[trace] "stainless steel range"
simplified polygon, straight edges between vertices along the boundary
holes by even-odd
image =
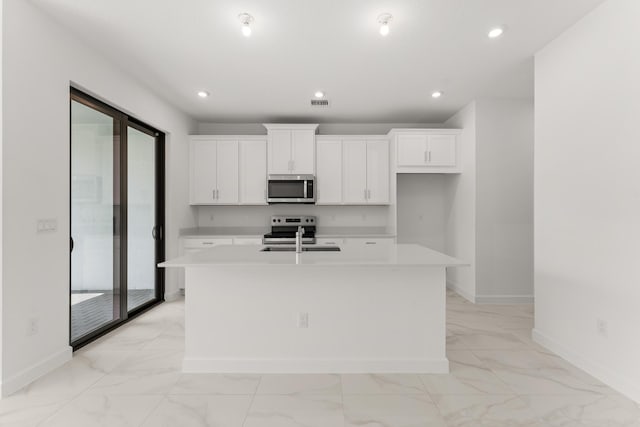
[[[302,239],[302,244],[316,244],[315,234],[316,230],[316,216],[272,216],[271,221],[271,232],[264,235],[263,240],[263,244],[268,245],[287,244],[292,245],[296,243],[296,239],[295,235],[299,227],[304,227],[304,233]]]

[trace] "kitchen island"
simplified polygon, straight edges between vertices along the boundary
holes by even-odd
[[[394,244],[380,247],[350,248],[346,246],[335,252],[262,252],[262,246],[242,246],[222,245],[164,262],[159,266],[185,268],[185,352],[183,367],[184,372],[253,373],[447,373],[448,361],[445,354],[446,290],[445,268],[465,265],[461,261],[425,247],[412,244]]]

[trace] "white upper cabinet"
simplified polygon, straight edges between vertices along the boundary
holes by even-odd
[[[307,125],[264,124],[268,132],[268,174],[314,174],[315,158],[315,135],[318,124]]]
[[[396,172],[401,173],[460,173],[459,156],[459,144],[460,130],[454,129],[395,129],[390,132],[393,138],[396,148]]]
[[[190,140],[190,205],[211,205],[266,204],[267,139],[263,136],[192,136]]]
[[[367,203],[372,204],[385,204],[389,203],[389,189],[390,185],[389,162],[389,144],[387,140],[381,141],[367,141],[366,145],[367,149]]]
[[[316,142],[316,204],[324,204],[333,205],[342,203],[342,141],[329,139],[325,140],[319,137]]]
[[[267,143],[266,139],[246,140],[239,140],[240,162],[240,204],[263,205],[267,204],[266,200],[267,172]]]
[[[290,130],[273,130],[269,132],[268,141],[268,156],[269,174],[290,174],[291,172],[292,161],[291,148],[292,135]]]
[[[332,205],[351,204],[349,205],[389,204],[390,200],[389,194],[390,190],[389,141],[385,137],[373,136],[327,136],[318,138],[316,152],[316,184],[318,191],[317,204]]]
[[[293,163],[292,168],[292,173],[297,174],[314,174],[315,158],[315,128],[313,129],[293,130],[291,131],[292,137],[292,159]]]
[[[211,204],[215,202],[216,198],[217,181],[216,177],[217,151],[217,143],[213,140],[192,140],[190,144],[190,204]]]
[[[344,203],[349,204],[367,204],[367,144],[365,140],[345,140],[343,143],[343,175]]]
[[[217,189],[215,204],[237,204],[239,200],[239,196],[238,192],[239,186],[239,162],[238,141],[234,140],[219,140],[217,143],[217,160],[216,164],[217,178],[216,190]]]

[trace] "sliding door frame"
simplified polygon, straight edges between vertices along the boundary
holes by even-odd
[[[143,312],[164,301],[165,281],[164,269],[158,268],[156,264],[164,260],[165,250],[165,134],[160,131],[73,87],[70,87],[69,114],[69,160],[72,156],[72,102],[75,101],[109,116],[114,119],[114,176],[114,199],[114,246],[119,241],[119,256],[114,258],[114,280],[118,280],[117,287],[114,287],[114,312],[119,317],[72,342],[71,302],[72,282],[71,268],[73,244],[72,236],[70,236],[69,267],[69,341],[74,351],[82,347],[132,319]],[[127,175],[128,127],[133,128],[155,138],[155,224],[153,237],[155,244],[155,291],[153,299],[137,307],[133,311],[128,311],[127,272],[127,230],[128,184]],[[72,213],[72,161],[69,165],[69,230],[71,231]],[[117,189],[120,198],[115,197]],[[115,203],[119,198],[119,204]]]

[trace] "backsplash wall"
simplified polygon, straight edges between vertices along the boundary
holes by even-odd
[[[305,205],[270,205],[268,206],[203,206],[193,207],[196,211],[197,223],[198,227],[228,227],[232,226],[259,227],[269,228],[271,215],[315,215],[318,219],[318,227],[388,227],[389,206],[327,206]]]

